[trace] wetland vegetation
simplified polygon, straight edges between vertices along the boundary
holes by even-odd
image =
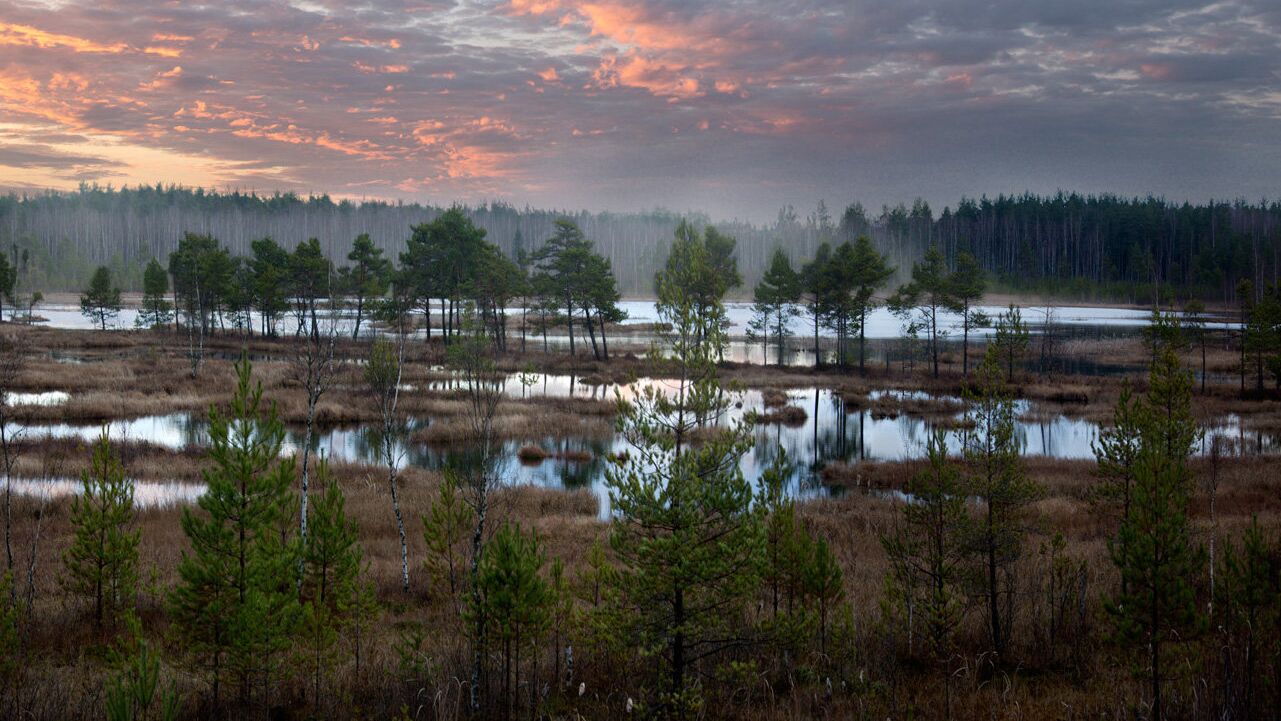
[[[607,261],[569,220],[556,224],[547,243],[509,258],[460,212],[420,225],[397,264],[358,238],[341,269],[310,242],[289,251],[263,241],[238,260],[211,236],[185,236],[166,265],[153,262],[142,298],[121,295],[108,271],[93,274],[79,308],[98,329],[13,321],[0,327],[0,458],[4,465],[6,568],[0,605],[0,709],[9,718],[320,718],[601,717],[1252,718],[1281,701],[1281,513],[1279,365],[1281,326],[1275,291],[1262,290],[1234,309],[1190,305],[1077,315],[984,301],[988,276],[971,258],[934,248],[898,276],[868,240],[840,244],[795,267],[780,254],[746,306],[726,302],[741,285],[733,237],[687,223],[678,228],[649,305],[621,300]],[[109,329],[117,312],[137,329]]]

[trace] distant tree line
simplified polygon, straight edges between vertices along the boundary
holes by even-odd
[[[1281,281],[1281,204],[1275,202],[1216,201],[1176,204],[1162,199],[1062,193],[1053,196],[1021,195],[967,198],[937,214],[924,200],[870,211],[853,201],[836,217],[823,202],[804,216],[789,205],[780,210],[772,223],[720,222],[717,230],[736,239],[739,270],[749,290],[763,278],[780,246],[794,264],[813,258],[824,243],[834,246],[866,235],[902,276],[936,244],[950,268],[965,251],[1002,287],[1012,290],[1144,302],[1194,296],[1226,303],[1235,302],[1238,280],[1249,279],[1257,291]],[[409,228],[435,219],[449,208],[401,203],[336,201],[324,195],[222,193],[160,185],[117,189],[84,186],[77,192],[0,197],[0,243],[29,252],[33,285],[47,289],[74,289],[99,265],[110,266],[123,289],[141,289],[143,268],[151,258],[166,257],[185,233],[218,237],[233,255],[250,255],[253,241],[269,236],[288,248],[315,236],[325,257],[338,261],[347,250],[342,239],[365,235],[390,258],[406,249]],[[573,220],[615,270],[620,293],[653,296],[652,278],[669,254],[680,223],[706,228],[712,221],[704,214],[658,210],[630,213],[594,213],[517,207],[498,202],[460,209],[507,258],[516,260],[522,239],[551,237],[559,219]]]

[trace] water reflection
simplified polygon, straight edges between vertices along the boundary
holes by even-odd
[[[194,503],[205,490],[204,484],[195,483],[134,481],[134,506],[140,509],[161,508],[176,505]],[[40,479],[16,479],[12,480],[12,493],[48,501],[60,498],[78,496],[83,492],[83,482],[78,479],[62,478]],[[9,481],[0,478],[0,488],[4,488]]]
[[[4,395],[4,399],[7,404],[13,406],[53,406],[65,404],[70,398],[69,393],[62,391],[47,391],[45,392],[15,392]]]
[[[1097,306],[1057,306],[1052,309],[1049,323],[1059,341],[1131,335],[1150,322],[1150,309]],[[646,300],[624,300],[618,305],[628,315],[621,325],[634,327],[629,331],[620,330],[611,335],[610,348],[618,352],[642,352],[651,346],[664,344],[666,339],[647,328],[636,327],[660,322],[654,302]],[[879,307],[868,315],[866,329],[868,362],[872,364],[900,361],[906,357],[902,321],[885,307]],[[730,302],[726,304],[727,330],[732,339],[722,360],[735,362],[780,364],[779,352],[774,348],[744,341],[753,311],[751,303]],[[792,339],[782,353],[781,365],[811,366],[816,361],[813,347],[814,329],[811,321],[802,315],[791,320]],[[92,323],[80,313],[78,306],[63,304],[47,304],[39,308],[39,315],[47,319],[44,324],[57,328],[93,329]],[[556,334],[546,337],[530,335],[525,342],[531,348],[549,347],[564,352],[568,345],[568,336],[561,327]],[[326,319],[332,318],[340,335],[350,334],[355,322],[354,309],[346,308],[333,313],[321,312]],[[1034,334],[1041,331],[1048,309],[1043,306],[1025,306],[1021,309],[1024,320]],[[941,317],[941,329],[950,345],[960,338],[960,315],[944,312]],[[138,310],[125,308],[115,320],[114,328],[134,328]],[[287,336],[294,331],[295,321],[291,314],[281,319],[280,333]],[[1212,329],[1223,329],[1232,325],[1223,317],[1214,317],[1206,326]],[[374,323],[365,323],[361,329],[362,335],[371,336],[382,332]],[[1006,310],[998,306],[975,307],[993,317]],[[818,334],[828,346],[834,334],[830,329],[819,327]],[[971,335],[981,337],[992,332],[990,328],[971,329]],[[262,327],[259,316],[253,312],[249,320],[255,329]],[[829,348],[820,350],[826,361],[832,360],[833,351]],[[511,307],[509,317],[518,318],[521,310]],[[1102,364],[1101,372],[1122,372]],[[513,332],[510,342],[519,345],[519,335]],[[57,358],[62,362],[76,362],[75,358]],[[440,328],[437,317],[432,327]]]
[[[819,477],[823,468],[832,462],[891,461],[923,457],[928,439],[936,428],[953,429],[960,418],[960,399],[917,392],[875,391],[865,398],[847,400],[831,390],[811,387],[787,391],[787,404],[805,410],[805,420],[791,425],[757,425],[752,429],[753,447],[741,460],[743,476],[755,482],[783,447],[794,465],[789,481],[791,491],[800,498],[826,492]],[[608,514],[608,496],[604,484],[608,456],[629,450],[627,442],[617,435],[601,438],[551,436],[533,430],[527,435],[501,443],[496,470],[505,483],[592,490],[601,500],[602,514]],[[1039,411],[1026,401],[1019,401],[1017,437],[1024,454],[1066,459],[1092,459],[1099,426],[1092,421]],[[646,385],[668,393],[675,387],[673,381],[645,379],[633,385],[590,384],[571,376],[514,374],[498,381],[510,398],[565,397],[610,400],[618,393],[627,398]],[[114,421],[107,425],[112,439],[142,441],[173,449],[208,445],[208,420],[203,414],[180,413]],[[342,426],[322,429],[313,437],[313,451],[335,461],[381,464],[377,430],[371,426]],[[425,444],[405,440],[396,448],[406,464],[433,470],[475,468],[480,461],[478,450],[465,444]],[[1226,437],[1236,452],[1247,454],[1278,453],[1281,439],[1246,427],[1239,416],[1229,415],[1206,429],[1205,448],[1213,436]],[[28,427],[35,434],[96,440],[103,426],[59,423]],[[764,399],[759,391],[745,391],[723,422],[740,422],[748,412],[764,410]],[[438,422],[451,423],[451,419],[411,418],[406,439]],[[297,453],[305,439],[302,429],[290,428],[285,443],[285,453]],[[547,457],[536,463],[519,459],[521,447],[537,445]],[[430,383],[432,390],[458,389],[457,380],[444,379]],[[951,432],[947,440],[951,452],[960,452],[959,436]],[[924,415],[909,413],[911,408],[928,412]]]

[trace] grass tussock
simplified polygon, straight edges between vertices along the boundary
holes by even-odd
[[[798,427],[804,425],[808,418],[807,412],[803,408],[788,405],[755,415],[756,423],[760,425],[778,424],[790,427]]]

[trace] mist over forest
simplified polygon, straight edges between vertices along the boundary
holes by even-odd
[[[822,243],[838,244],[867,234],[903,277],[929,246],[937,243],[950,264],[961,250],[971,252],[1000,288],[1072,298],[1147,302],[1156,288],[1163,300],[1191,296],[1231,303],[1238,279],[1252,277],[1256,289],[1276,282],[1281,262],[1281,205],[1274,201],[1215,201],[1179,204],[1155,197],[1135,198],[1062,192],[1051,197],[1026,194],[960,199],[955,205],[939,209],[919,200],[873,210],[856,202],[817,201],[813,208],[782,207],[771,224],[755,224],[663,210],[623,213],[519,207],[500,202],[465,207],[465,212],[508,257],[538,248],[553,233],[556,219],[571,218],[611,263],[622,294],[633,297],[653,295],[652,278],[668,254],[674,230],[683,218],[701,226],[711,224],[737,240],[736,256],[746,292],[759,280],[775,248],[783,248],[795,264],[812,258]],[[269,236],[288,249],[314,236],[331,259],[342,260],[357,235],[368,232],[377,246],[393,256],[403,250],[412,226],[433,220],[445,207],[410,203],[336,201],[328,196],[262,195],[160,185],[114,188],[84,185],[77,191],[0,197],[0,242],[8,249],[29,251],[31,284],[50,290],[78,290],[96,265],[108,265],[125,290],[140,290],[144,265],[154,257],[164,263],[185,232],[214,235],[233,255],[249,255],[251,241]]]

